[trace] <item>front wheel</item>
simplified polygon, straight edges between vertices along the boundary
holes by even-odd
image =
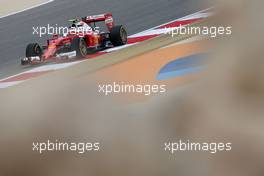
[[[110,37],[109,35],[111,43],[115,46],[119,46],[124,45],[127,43],[127,33],[125,28],[123,27],[125,26],[119,25],[118,26],[114,26],[111,30],[110,33]]]
[[[26,57],[34,57],[38,56],[41,57],[43,51],[42,50],[41,46],[37,43],[31,43],[27,45],[26,50]]]
[[[26,52],[25,54],[26,58],[21,59],[21,65],[27,65],[31,63],[31,58],[34,57],[39,57],[40,60],[43,53],[43,48],[37,43],[31,43],[29,44],[28,44],[26,48]]]

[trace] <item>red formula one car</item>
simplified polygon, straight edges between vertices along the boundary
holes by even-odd
[[[26,52],[26,57],[20,60],[22,65],[26,65],[34,63],[40,63],[56,58],[60,57],[64,58],[79,57],[84,57],[88,54],[97,52],[97,51],[112,47],[124,45],[127,43],[127,33],[123,25],[115,25],[113,17],[111,13],[107,13],[100,15],[88,16],[81,19],[75,19],[71,20],[72,25],[68,28],[66,35],[60,36],[57,34],[53,34],[52,38],[48,39],[46,46],[41,46],[37,43],[31,43],[27,45]],[[96,26],[97,22],[105,22],[108,31],[104,32],[100,31],[100,27]]]

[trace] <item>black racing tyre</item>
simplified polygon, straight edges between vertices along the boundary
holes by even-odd
[[[125,28],[123,27],[125,26],[120,25],[116,25],[118,26],[115,26],[111,29],[109,37],[110,37],[110,39],[111,43],[115,46],[119,46],[124,45],[127,43],[127,33]]]
[[[37,56],[41,57],[43,52],[41,46],[37,43],[31,43],[27,45],[26,50],[26,57],[33,57]]]
[[[82,38],[74,38],[71,43],[71,49],[72,51],[76,51],[76,57],[85,57],[88,53],[87,46],[85,40]]]

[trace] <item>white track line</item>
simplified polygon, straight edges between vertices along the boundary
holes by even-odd
[[[16,81],[12,82],[8,82],[0,83],[0,89],[2,89],[7,88],[21,83],[24,81]]]
[[[13,15],[26,11],[40,6],[53,2],[55,0],[48,0],[48,1],[35,5],[22,10],[10,13],[6,15],[0,16],[0,19],[3,18]]]
[[[193,17],[197,17],[197,15],[200,15],[200,17],[204,17],[205,16],[201,14],[212,9],[216,7],[211,7],[206,9],[205,9],[194,13],[180,18],[173,20],[163,24],[159,25],[143,31],[132,35],[129,37],[139,36],[143,33],[150,32],[148,31],[154,30],[162,26],[178,21],[180,21],[193,18]]]

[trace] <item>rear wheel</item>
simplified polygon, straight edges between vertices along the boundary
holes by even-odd
[[[72,51],[76,51],[76,56],[79,57],[84,57],[88,54],[87,47],[85,40],[82,38],[75,38],[72,40],[71,47]]]
[[[127,43],[127,33],[125,28],[123,27],[125,26],[119,25],[118,26],[114,26],[111,30],[110,33],[110,37],[109,35],[111,43],[115,46],[119,46],[124,45]]]

